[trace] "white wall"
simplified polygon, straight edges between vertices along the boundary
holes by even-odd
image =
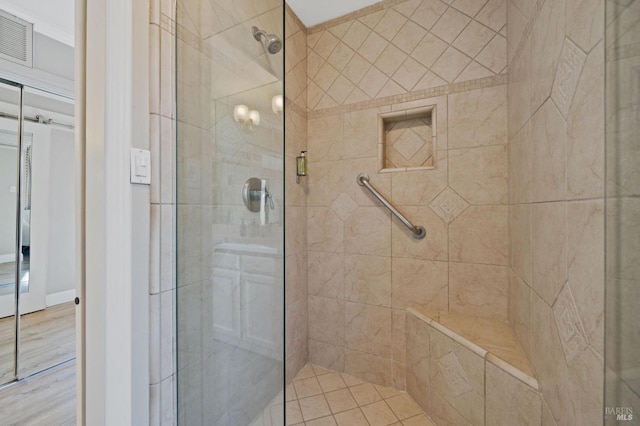
[[[28,67],[2,59],[0,59],[0,77],[13,81],[19,82],[31,87],[57,93],[72,98],[74,90],[74,48],[41,34],[34,32],[33,59],[33,68]]]

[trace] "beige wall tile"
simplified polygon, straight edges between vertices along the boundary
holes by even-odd
[[[486,363],[486,404],[485,423],[489,425],[504,425],[511,424],[541,426],[541,402],[539,393],[504,371],[490,363]]]
[[[446,49],[448,44],[431,33],[428,33],[418,45],[411,55],[426,67],[431,67],[439,57]]]
[[[430,408],[429,415],[435,424],[440,425],[440,424],[451,425],[470,426],[471,424],[461,415],[454,409],[443,399],[435,394],[433,394]]]
[[[590,51],[593,47],[604,35],[604,5],[602,2],[593,0],[566,0],[566,16],[572,17],[566,21],[567,28],[566,29],[567,35],[581,47],[584,51]]]
[[[567,278],[572,293],[589,342],[600,355],[604,356],[604,284],[604,204],[602,200],[570,203],[567,208],[567,232],[568,240],[567,247],[568,263]]]
[[[429,328],[430,363],[429,377],[432,397],[437,395],[449,404],[447,411],[451,410],[473,424],[484,424],[484,399],[485,393],[484,370],[484,359],[433,328]],[[434,407],[435,399],[431,403],[431,413],[435,412]]]
[[[604,47],[600,42],[587,57],[572,103],[568,111],[567,124],[567,194],[569,199],[600,197],[604,196],[604,120],[596,119],[589,120],[585,119],[588,113],[591,117],[604,117]]]
[[[399,257],[434,260],[448,261],[448,253],[447,224],[428,207],[419,207],[407,206],[401,208],[401,212],[406,215],[412,223],[418,226],[423,226],[426,230],[426,236],[422,239],[417,239],[413,238],[411,231],[395,218],[392,219],[392,257]]]
[[[368,175],[370,179],[370,183],[381,193],[386,197],[390,197],[392,192],[392,176],[389,174],[378,173],[379,169],[377,157],[369,156],[370,157],[347,160],[345,161],[344,182],[343,182],[346,194],[350,196],[359,206],[383,206],[366,188],[358,184],[357,177],[360,173],[364,173]]]
[[[567,383],[568,373],[563,352],[551,308],[536,294],[532,292],[532,313],[533,323],[531,347],[533,351],[529,357],[537,378],[543,385],[542,391],[554,417],[561,415],[562,411],[571,406],[572,395],[566,393],[563,385]],[[568,419],[566,414],[562,414],[562,418]],[[560,420],[561,416],[556,418]]]
[[[533,167],[532,162],[534,146],[530,133],[530,125],[528,121],[511,139],[509,154],[510,158],[509,169],[509,193],[510,201],[516,203],[522,203],[531,201],[533,197],[532,194],[532,171]]]
[[[494,73],[487,68],[476,61],[472,61],[466,67],[461,74],[459,74],[455,81],[459,82],[478,79],[492,76]]]
[[[448,307],[448,263],[414,259],[392,258],[392,306],[397,309],[413,306],[429,307],[429,309],[446,311]]]
[[[447,5],[439,0],[434,1],[422,1],[413,14],[412,19],[427,29],[431,29],[440,17],[447,9]]]
[[[308,148],[310,159],[315,162],[319,161],[338,160],[342,158],[343,150],[343,119],[342,115],[333,115],[309,120],[308,121]]]
[[[532,287],[548,304],[552,305],[567,277],[567,264],[566,260],[567,252],[567,221],[566,216],[568,207],[564,201],[559,203],[546,203],[532,205],[532,244],[533,266],[533,278]]]
[[[527,283],[532,284],[533,280],[532,241],[531,205],[523,204],[518,204],[509,206],[509,213],[511,245],[511,266],[514,272],[518,275],[520,279]]]
[[[386,108],[381,109],[376,108],[364,110],[356,111],[344,114],[344,158],[362,158],[375,156],[377,152],[378,136],[378,114],[388,109]]]
[[[453,43],[453,46],[472,58],[476,56],[494,36],[495,32],[483,25],[475,21],[471,21]],[[478,2],[474,2],[475,4],[479,4]]]
[[[526,354],[533,354],[532,343],[532,306],[531,289],[511,270],[510,277],[509,297],[508,310],[508,316],[509,322]]]
[[[390,213],[385,209],[381,207],[358,207],[350,217],[345,220],[344,229],[344,237],[345,235],[344,248],[346,253],[360,254],[380,256],[390,256],[391,252],[391,240]]]
[[[449,95],[448,105],[449,139],[449,148],[464,148],[485,145],[498,145],[506,143],[507,98],[507,89],[506,85],[474,90]]]
[[[471,62],[470,58],[455,48],[449,46],[432,67],[432,71],[444,79],[449,82],[453,82],[466,66]]]
[[[524,44],[520,53],[512,62],[509,62],[509,68],[508,105],[508,135],[514,135],[530,119],[532,110],[529,100],[533,89],[531,83],[531,63],[532,59],[531,50],[531,40],[527,39]],[[511,46],[511,40],[508,45]],[[511,29],[511,25],[507,28]]]
[[[344,302],[339,300],[314,296],[309,296],[309,338],[318,341],[340,346],[344,345]]]
[[[339,217],[328,208],[320,207],[309,207],[307,210],[307,219],[308,227],[307,232],[308,250],[326,251],[333,252],[342,252],[344,247],[343,224]]]
[[[447,185],[447,176],[448,164],[446,151],[437,151],[437,164],[436,169],[430,170],[411,171],[402,173],[394,173],[392,179],[392,194],[391,199],[395,205],[404,206],[417,206],[428,205]]]
[[[308,176],[300,179],[307,182],[309,189],[307,197],[307,202],[309,206],[329,206],[335,200],[342,189],[344,164],[342,161],[338,161],[316,162],[309,159],[308,172]]]
[[[385,308],[357,303],[345,302],[345,344],[347,348],[371,354],[385,358],[391,358],[391,316],[392,312],[390,308]]]
[[[449,266],[449,310],[467,315],[507,320],[507,312],[509,281],[509,267],[471,264],[451,262]]]
[[[558,0],[543,3],[532,30],[531,35],[531,86],[531,97],[527,98],[531,103],[531,110],[535,111],[547,98],[550,94],[560,57],[563,42],[565,35],[565,0]]]
[[[345,351],[345,372],[368,381],[375,384],[380,384],[386,386],[391,386],[392,382],[391,375],[391,360],[386,358],[376,357],[378,356],[352,350],[347,348]]]
[[[533,145],[532,172],[532,193],[533,201],[549,201],[566,199],[566,122],[554,104],[549,100],[536,112],[531,121],[531,127],[530,140]]]
[[[453,42],[466,26],[470,22],[469,18],[455,9],[448,8],[431,30],[437,36],[449,43]]]
[[[471,204],[506,204],[508,200],[507,194],[508,154],[506,146],[490,146],[465,149],[454,149],[448,151],[449,183],[450,187]]]
[[[392,359],[397,362],[402,364],[406,364],[406,312],[404,309],[393,309],[392,314]]]
[[[509,261],[508,212],[508,206],[471,206],[449,226],[449,260],[457,262],[480,263],[499,265],[508,265]]]
[[[315,365],[321,366],[335,371],[342,372],[344,371],[345,359],[344,346],[338,346],[315,340],[310,338],[308,343],[309,347],[309,361]]]
[[[507,24],[507,0],[489,0],[475,17],[481,24],[485,25],[495,31],[498,31]]]
[[[476,60],[494,73],[506,72],[507,62],[507,39],[501,35],[496,35],[484,48],[477,57]]]
[[[345,255],[344,258],[345,265],[344,270],[345,294],[345,300],[381,306],[391,306],[391,258],[387,257],[356,255]]]
[[[511,62],[514,57],[519,46],[524,32],[526,29],[528,21],[528,16],[523,14],[518,7],[516,7],[513,1],[505,1],[507,10],[507,20],[510,24],[507,26],[508,54],[508,62],[511,66]]]
[[[429,370],[429,333],[426,324],[409,313],[407,316],[406,329],[407,352],[406,353],[406,376],[407,392],[420,406],[424,411],[429,412],[430,403]]]
[[[343,255],[339,253],[310,251],[308,253],[308,290],[310,295],[320,296],[341,299],[344,297],[344,280],[345,276],[344,259]]]

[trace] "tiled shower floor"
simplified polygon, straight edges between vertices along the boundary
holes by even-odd
[[[338,373],[318,366],[306,365],[286,389],[286,425],[329,426],[335,425],[342,426],[384,426],[388,425],[421,426],[433,426],[433,424],[408,394],[394,389],[372,384],[343,373]]]

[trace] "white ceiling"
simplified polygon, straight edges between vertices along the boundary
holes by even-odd
[[[287,3],[300,19],[307,28],[311,27],[371,5],[379,2],[382,0],[325,0],[321,1],[305,0],[287,0]]]
[[[74,43],[74,0],[0,0],[0,9],[4,10],[9,13],[34,24],[34,30],[38,32],[73,47]]]
[[[69,45],[74,46],[74,0],[0,0],[0,9],[34,24],[35,31]],[[289,5],[308,28],[379,2],[382,0],[326,0],[322,1],[302,0],[286,0]]]

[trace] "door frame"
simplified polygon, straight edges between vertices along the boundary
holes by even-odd
[[[79,155],[79,224],[78,293],[77,327],[78,351],[77,424],[82,425],[149,425],[149,268],[150,191],[148,186],[130,185],[130,148],[149,149],[149,1],[127,0],[76,0],[76,144]]]

